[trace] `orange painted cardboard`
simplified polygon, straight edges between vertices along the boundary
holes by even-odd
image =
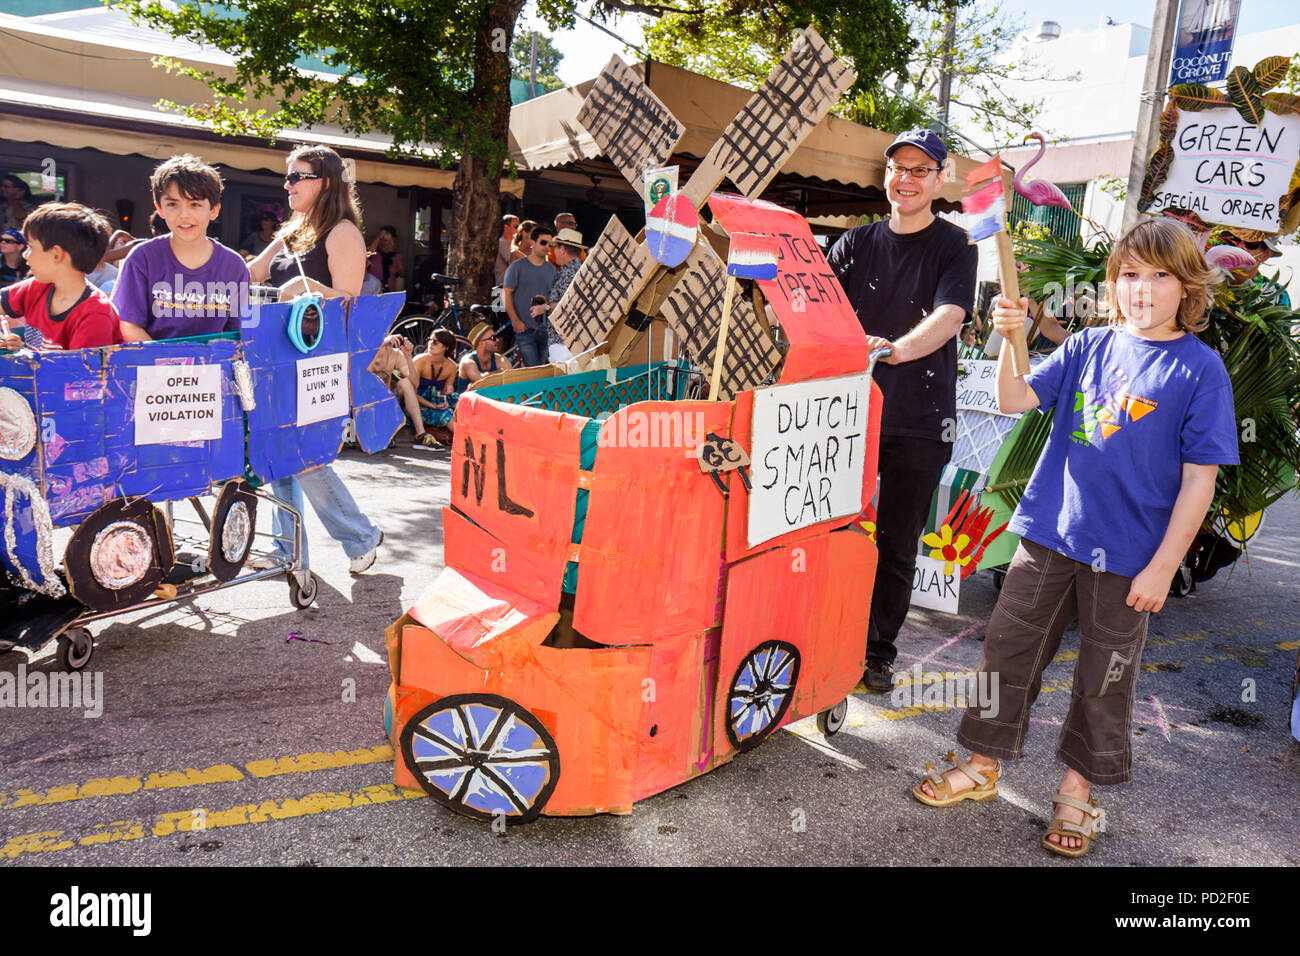
[[[781,725],[824,710],[845,697],[861,679],[864,665],[868,616],[877,560],[875,545],[868,536],[850,528],[803,540],[795,545],[770,549],[729,567],[725,615],[714,710],[724,714],[731,683],[743,659],[757,646],[773,639],[792,644],[800,653],[801,665],[792,704]],[[714,748],[721,752],[731,748],[722,720],[716,720],[713,732]]]
[[[525,553],[531,563],[547,568],[548,577],[564,571],[574,519],[580,458],[581,432],[587,418],[492,401],[467,392],[457,404],[455,434],[451,462],[451,505],[503,543],[511,553]]]
[[[792,211],[765,201],[747,200],[739,196],[715,194],[708,199],[709,208],[728,233],[753,233],[777,237],[780,243],[777,279],[758,282],[779,320],[785,340],[790,343],[780,377],[782,384],[865,371],[869,361],[864,333],[844,291],[817,244],[805,219]]]
[[[701,632],[716,624],[716,598],[721,577],[724,500],[711,479],[701,471],[693,451],[708,432],[729,436],[732,410],[729,402],[640,402],[613,415],[604,423],[594,465],[583,539],[579,556],[574,626],[604,644],[648,643],[661,637]]]
[[[443,508],[444,562],[445,567],[457,568],[485,579],[503,577],[511,590],[550,609],[558,607],[562,587],[564,567],[556,562],[521,549],[508,549],[504,543],[451,508]]]

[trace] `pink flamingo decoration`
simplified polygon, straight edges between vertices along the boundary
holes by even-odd
[[[1036,138],[1039,143],[1039,150],[1036,156],[1019,169],[1012,180],[1015,191],[1035,205],[1041,206],[1048,205],[1073,210],[1072,205],[1061,190],[1053,183],[1040,179],[1025,183],[1023,178],[1030,168],[1041,159],[1045,152],[1046,146],[1044,137],[1036,132],[1031,132],[1025,138],[1024,143]]]

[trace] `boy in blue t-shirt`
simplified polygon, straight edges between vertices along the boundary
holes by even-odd
[[[1031,706],[1066,627],[1077,614],[1081,635],[1070,706],[1058,743],[1057,757],[1069,767],[1055,797],[1056,815],[1041,841],[1046,850],[1071,857],[1085,855],[1105,817],[1090,789],[1131,780],[1131,711],[1149,615],[1162,609],[1170,584],[1213,502],[1218,465],[1239,463],[1230,379],[1218,354],[1189,333],[1205,329],[1212,276],[1194,236],[1184,225],[1166,218],[1139,223],[1114,246],[1106,274],[1116,312],[1109,328],[1086,329],[1073,335],[1023,381],[1014,376],[1005,339],[998,363],[997,398],[1003,413],[1052,408],[1056,412],[1046,446],[1009,528],[1022,537],[987,629],[980,670],[995,690],[992,707],[967,709],[956,739],[973,752],[969,762],[949,753],[955,768],[940,775],[933,770],[912,791],[917,800],[936,807],[993,799],[1002,759],[1020,758]],[[994,325],[1003,336],[1024,326],[1028,302],[1003,299],[994,312]]]

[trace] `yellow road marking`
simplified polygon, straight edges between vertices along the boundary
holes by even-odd
[[[249,762],[245,768],[252,776],[262,778],[281,774],[302,772],[389,761],[393,760],[393,751],[390,745],[385,744],[371,748],[365,748],[348,751],[335,751],[331,753],[314,753]]]
[[[63,831],[47,831],[17,836],[0,845],[0,858],[14,859],[25,853],[57,852],[77,846],[92,846],[125,840],[170,836],[179,833],[201,833],[209,830],[289,819],[303,816],[425,797],[423,792],[405,790],[390,784],[366,786],[352,791],[320,792],[307,795],[235,806],[225,810],[209,811],[202,808],[158,814],[152,821],[120,821],[92,826],[80,833],[67,834]]]
[[[246,775],[234,766],[226,764],[210,767],[204,770],[190,769],[150,773],[146,776],[93,778],[80,784],[74,783],[59,785],[43,791],[20,789],[10,794],[0,794],[0,810],[53,804],[109,796],[125,795],[148,790],[178,788],[244,780]],[[391,746],[386,744],[375,747],[325,753],[311,753],[253,761],[244,766],[248,774],[258,778],[390,761],[394,758]]]

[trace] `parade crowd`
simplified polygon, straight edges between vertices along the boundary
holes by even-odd
[[[1060,346],[1024,378],[1015,377],[1005,341],[997,365],[997,400],[1004,413],[1056,410],[1048,443],[1009,530],[1021,538],[987,631],[980,669],[997,675],[1002,694],[996,714],[967,710],[954,736],[970,757],[949,753],[951,768],[939,773],[932,763],[912,792],[918,801],[940,808],[995,799],[1005,763],[1020,758],[1042,676],[1071,620],[1078,618],[1081,640],[1070,705],[1055,755],[1065,766],[1043,848],[1076,857],[1088,853],[1106,818],[1093,788],[1131,781],[1132,703],[1150,614],[1157,612],[1212,500],[1218,466],[1238,463],[1231,388],[1221,359],[1194,335],[1205,326],[1213,273],[1190,229],[1169,218],[1141,221],[1115,244],[1107,268],[1109,324],[1068,334],[1057,324],[1050,331]],[[271,285],[282,299],[308,294],[331,298],[399,288],[406,274],[392,226],[365,242],[354,189],[337,154],[325,147],[298,147],[287,158],[288,220],[265,215],[235,251],[206,236],[221,209],[222,181],[217,172],[193,156],[176,156],[155,168],[150,185],[161,231],[148,240],[113,233],[103,216],[77,203],[35,205],[18,177],[0,179],[5,220],[0,242],[0,305],[5,349],[71,349],[239,331],[243,300],[229,289]],[[883,395],[876,530],[879,555],[866,640],[864,683],[874,693],[893,689],[897,638],[910,604],[918,538],[952,447],[944,426],[956,418],[957,342],[975,307],[976,251],[963,230],[933,214],[949,156],[942,139],[926,129],[900,134],[886,151],[889,218],[846,231],[827,255],[862,325],[869,347],[891,349],[874,375]],[[530,366],[571,357],[545,319],[579,269],[586,247],[573,216],[563,212],[551,225],[504,216],[494,271],[520,362]],[[463,356],[457,335],[439,328],[419,353],[401,336],[388,339],[370,369],[388,380],[411,421],[416,448],[450,444],[457,396],[482,376],[511,367],[492,322],[471,328]],[[273,483],[274,494],[301,510],[304,495],[357,574],[371,568],[384,538],[328,464]],[[1032,304],[1000,297],[991,317],[1005,339],[1024,327]],[[281,554],[254,559],[268,568],[287,558],[293,518],[278,508],[272,518]]]

